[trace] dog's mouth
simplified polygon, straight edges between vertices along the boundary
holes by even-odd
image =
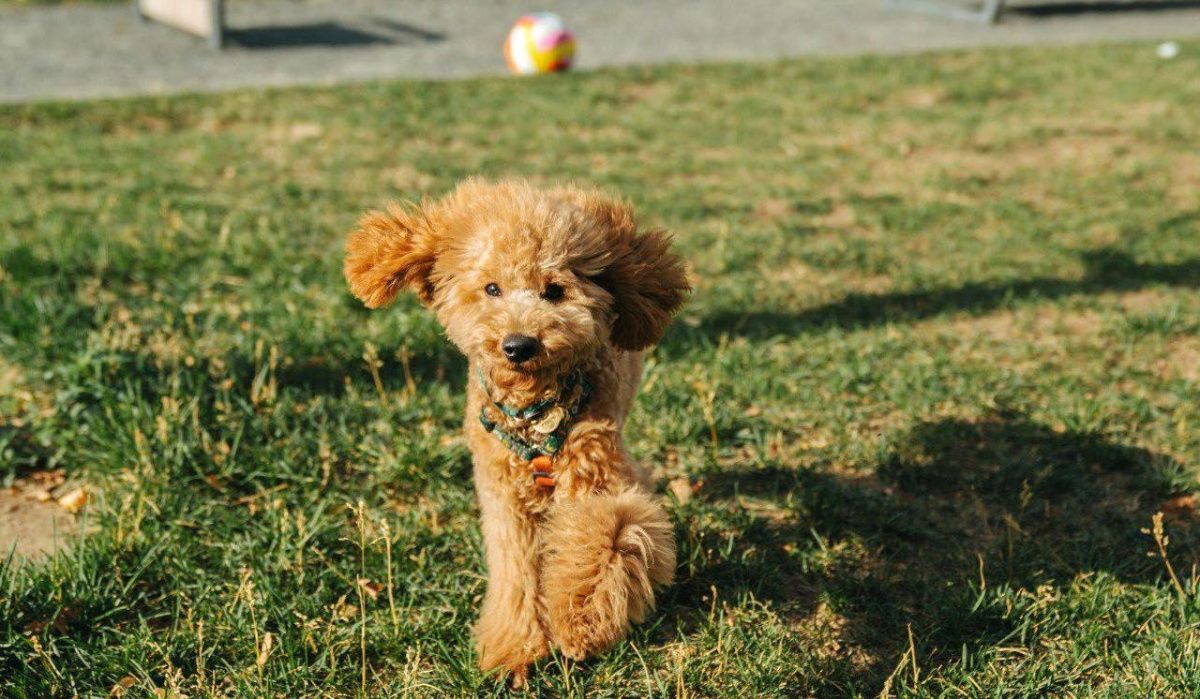
[[[520,361],[511,360],[506,357],[496,363],[505,370],[514,374],[540,374],[553,366],[553,363],[549,361],[544,357],[536,357]]]

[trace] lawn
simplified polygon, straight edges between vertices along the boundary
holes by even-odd
[[[485,584],[467,451],[458,435],[465,365],[413,299],[370,313],[348,295],[339,269],[342,238],[360,212],[388,200],[442,193],[467,174],[518,175],[547,183],[575,177],[625,194],[649,223],[671,228],[694,273],[695,294],[653,356],[627,431],[633,452],[660,475],[681,544],[677,579],[650,620],[611,653],[581,664],[555,657],[538,664],[532,686],[540,696],[1194,696],[1200,686],[1200,522],[1195,511],[1200,463],[1200,45],[1167,62],[1143,44],[609,71],[542,79],[421,82],[0,108],[0,479],[10,482],[57,469],[91,494],[81,514],[92,532],[68,553],[32,564],[0,563],[0,689],[11,697],[168,696],[464,696],[504,694],[503,684],[476,671],[469,630]],[[1166,548],[1156,543],[1152,518],[1161,511]]]

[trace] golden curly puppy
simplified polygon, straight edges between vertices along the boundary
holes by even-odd
[[[682,261],[670,251],[670,235],[661,229],[639,230],[628,205],[599,193],[572,187],[541,190],[519,180],[492,184],[472,178],[441,200],[366,214],[348,240],[344,271],[352,292],[371,309],[387,305],[402,290],[412,290],[434,313],[470,363],[464,430],[473,458],[489,581],[476,631],[480,667],[508,670],[517,685],[523,682],[530,664],[547,653],[552,642],[570,657],[581,658],[610,647],[654,606],[654,588],[671,582],[676,561],[672,524],[651,495],[646,473],[632,460],[623,443],[622,428],[641,377],[643,350],[658,341],[690,290]]]

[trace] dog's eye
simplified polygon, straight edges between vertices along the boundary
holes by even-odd
[[[497,284],[493,283],[488,283],[485,288],[485,293],[490,296],[495,297],[499,297],[501,294],[501,289]]]
[[[557,301],[563,298],[565,292],[563,287],[558,284],[552,283],[547,285],[541,295],[543,299],[551,301]]]

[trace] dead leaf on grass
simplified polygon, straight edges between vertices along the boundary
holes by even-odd
[[[1189,494],[1175,496],[1169,499],[1162,505],[1161,510],[1167,517],[1176,520],[1185,518],[1194,514],[1196,505],[1194,496]]]
[[[68,628],[68,624],[78,618],[78,613],[73,607],[65,606],[56,614],[52,620],[36,620],[28,622],[22,629],[28,635],[35,636],[41,634],[48,626],[52,628],[54,632],[61,634],[67,633]]]
[[[668,487],[677,500],[681,505],[687,503],[693,495],[700,491],[704,485],[704,481],[697,481],[693,484],[688,477],[678,477],[669,482]]]
[[[129,674],[120,678],[112,687],[108,696],[112,699],[125,696],[126,692],[137,683],[137,679]]]
[[[256,660],[256,664],[260,668],[264,666],[269,658],[271,652],[273,648],[273,633],[267,632],[262,638]]]
[[[60,468],[47,471],[39,471],[29,474],[27,478],[34,483],[45,489],[52,489],[64,483],[65,479],[65,470]]]
[[[372,600],[376,600],[379,594],[383,589],[382,585],[373,582],[365,578],[358,578],[357,583],[361,590]]]
[[[306,140],[320,136],[324,131],[322,125],[315,123],[302,122],[291,125],[287,132],[289,140],[294,142]]]
[[[88,503],[88,496],[86,490],[81,487],[72,490],[58,498],[58,504],[72,514],[76,513]]]
[[[680,504],[685,504],[690,500],[692,493],[691,485],[689,479],[685,477],[672,479],[669,483],[669,488],[672,493]]]
[[[334,604],[332,610],[336,619],[344,621],[354,618],[358,614],[359,610],[357,605],[347,602],[346,595],[342,595]]]

